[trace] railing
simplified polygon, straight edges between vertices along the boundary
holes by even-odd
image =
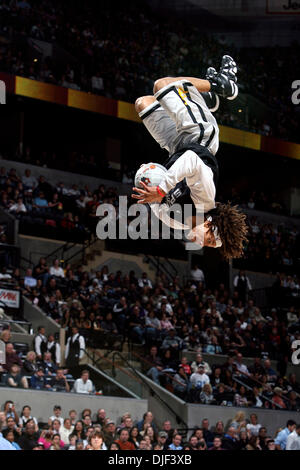
[[[92,240],[88,240],[87,242],[83,242],[82,245],[82,246],[78,251],[74,253],[68,258],[63,258],[65,265],[69,263],[73,259],[81,253],[81,258],[83,262],[84,259],[86,250],[95,244],[100,240],[97,237]]]
[[[187,429],[187,425],[185,422],[171,407],[155,390],[142,376],[130,363],[122,354],[114,350],[113,355],[113,366],[114,368],[115,361],[115,357],[117,356],[121,358],[121,359],[130,369],[142,382],[150,391],[151,395],[155,397],[157,399],[174,415],[175,415],[176,421],[178,424],[183,423]]]
[[[18,226],[18,220],[11,214],[7,211],[6,211],[2,208],[0,208],[0,224],[5,226],[7,239],[9,243],[13,244],[17,242]]]
[[[8,325],[12,327],[15,326],[19,326],[23,328],[29,332],[27,333],[31,335],[33,334],[32,323],[24,321],[17,321],[5,319],[1,319],[0,321],[0,325],[2,326],[4,325]]]
[[[240,371],[238,371],[240,374],[249,379],[260,387],[264,385],[262,382],[252,377],[250,377],[247,373]],[[255,385],[254,384],[252,388],[251,385],[247,384],[240,379],[241,378],[237,379],[237,378],[233,373],[233,378],[236,382],[240,381],[240,384],[244,386],[244,387],[252,390],[252,392]],[[259,395],[264,399],[268,401],[273,405],[271,406],[276,406],[281,409],[283,409],[282,407],[271,399],[260,393]],[[288,404],[290,403],[290,399],[282,395],[281,398]],[[299,397],[299,394],[296,395]]]
[[[232,377],[234,381],[242,386],[243,386],[248,390],[252,391],[253,393],[253,387],[245,383],[239,379],[238,379],[233,375]],[[272,400],[261,393],[259,393],[258,396],[269,402],[272,406],[274,405],[280,409],[284,409],[278,404],[273,402]]]
[[[65,253],[77,245],[74,243],[66,242],[61,246],[57,248],[47,255],[45,257],[46,261],[54,257],[62,259],[66,258],[65,257]],[[61,254],[59,257],[58,255],[61,253]]]
[[[13,268],[19,267],[20,261],[20,248],[21,247],[12,245],[0,243],[0,263],[3,265],[10,266],[15,267]]]
[[[146,262],[150,263],[156,270],[157,274],[161,271],[165,273],[171,282],[178,274],[176,267],[172,264],[168,258],[162,258],[162,263],[159,256],[153,256],[145,254],[145,258]]]
[[[99,361],[103,360],[110,364],[112,376],[116,378],[116,369],[118,369],[139,384],[145,386],[150,392],[151,396],[153,396],[161,402],[168,410],[171,414],[175,416],[176,421],[178,424],[182,423],[187,429],[187,425],[184,421],[171,407],[156,391],[143,377],[131,363],[120,352],[116,351],[112,351],[112,360],[98,352],[94,351],[93,356],[89,355],[86,351],[87,357],[93,360],[93,365],[98,367],[101,371],[101,366],[99,366]],[[117,356],[128,366],[129,371],[117,365],[115,359]],[[98,360],[95,360],[95,355],[98,355]]]

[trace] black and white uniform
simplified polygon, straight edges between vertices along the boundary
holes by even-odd
[[[162,221],[173,228],[183,228],[167,216],[168,208],[175,203],[186,203],[191,202],[205,213],[215,208],[216,187],[218,176],[218,165],[215,155],[219,146],[219,130],[216,120],[212,114],[219,106],[219,97],[214,93],[200,93],[189,81],[181,80],[172,83],[158,91],[155,95],[156,101],[143,110],[139,115],[147,129],[160,146],[168,151],[170,155],[164,165],[168,170],[159,186],[167,195],[160,205],[154,204],[150,207]]]

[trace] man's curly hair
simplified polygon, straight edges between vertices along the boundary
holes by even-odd
[[[246,215],[241,212],[238,208],[238,206],[232,206],[229,201],[227,204],[216,203],[216,208],[209,212],[212,219],[209,225],[212,229],[217,228],[223,245],[220,248],[221,253],[225,259],[229,260],[233,258],[241,258],[243,255],[243,245],[247,240],[247,234],[248,230],[246,220]]]

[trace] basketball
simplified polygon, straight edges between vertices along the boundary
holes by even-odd
[[[149,164],[144,164],[140,167],[135,176],[135,187],[142,188],[141,182],[145,183],[148,186],[158,186],[162,179],[166,171],[166,168],[159,164],[155,163],[147,163]]]

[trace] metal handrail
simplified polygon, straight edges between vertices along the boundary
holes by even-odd
[[[133,351],[132,352],[133,356],[137,357],[140,362],[146,363],[151,367],[155,367],[155,365],[156,364],[152,363],[146,359],[141,357],[141,356]],[[161,373],[171,380],[171,382],[178,383],[176,384],[182,385],[182,383],[181,383],[171,375],[166,372],[165,373],[162,369]]]
[[[32,323],[24,321],[17,321],[6,319],[1,319],[0,322],[0,324],[8,324],[21,326],[25,326],[29,329],[28,330],[29,335],[32,329]]]
[[[261,386],[265,385],[260,381],[252,377],[251,376],[251,380],[257,384]],[[289,403],[290,401],[290,399],[286,397],[282,396],[282,399],[287,402]],[[249,378],[248,374],[244,372],[240,371],[237,371],[244,376],[248,377]],[[249,386],[247,387],[250,387],[252,391],[253,389],[253,387]],[[271,400],[272,404],[276,405],[276,403],[272,403],[274,402]],[[247,385],[243,383],[243,386],[245,386]],[[267,397],[265,397],[262,395],[260,396],[262,396],[267,399]],[[278,406],[280,406],[279,404]],[[281,406],[280,408],[282,408]]]
[[[232,377],[234,381],[238,383],[243,386],[249,390],[251,390],[253,393],[253,387],[252,387],[238,379],[233,375]],[[269,402],[273,405],[277,406],[278,408],[283,409],[279,404],[273,402],[272,400],[261,393],[259,393],[259,397],[263,398],[263,399],[268,401]]]
[[[172,279],[177,276],[178,272],[177,270],[167,258],[162,258],[169,264],[170,264],[175,271],[175,272],[176,273],[172,274],[167,267],[160,263],[159,259],[161,258],[158,256],[153,256],[145,254],[144,256],[145,256],[147,261],[153,264],[158,273],[159,270],[164,271],[167,276],[168,276],[170,280],[174,280]]]
[[[167,407],[169,411],[175,415],[176,420],[178,424],[182,423],[187,427],[188,427],[186,422],[174,411],[166,401],[162,399],[162,398],[151,386],[142,376],[130,363],[122,354],[117,351],[113,351],[113,363],[114,365],[115,356],[119,356],[129,367],[142,381],[144,385],[146,385],[149,390],[150,388],[150,392],[152,396],[154,396],[160,400],[163,404],[163,405]]]
[[[69,247],[68,246],[70,242],[67,241],[61,246],[57,248],[45,257],[46,261],[47,260],[52,257],[56,254],[60,252],[62,249],[62,253],[64,253],[70,249],[77,244],[75,243],[70,244],[73,246]]]
[[[63,261],[66,263],[68,263],[76,256],[81,252],[82,252],[82,257],[84,257],[84,255],[85,251],[97,242],[100,240],[97,238],[96,237],[93,241],[89,240],[87,244],[86,245],[85,240],[82,244],[82,247],[76,252],[71,256]],[[77,245],[75,244],[75,242],[73,246]]]

